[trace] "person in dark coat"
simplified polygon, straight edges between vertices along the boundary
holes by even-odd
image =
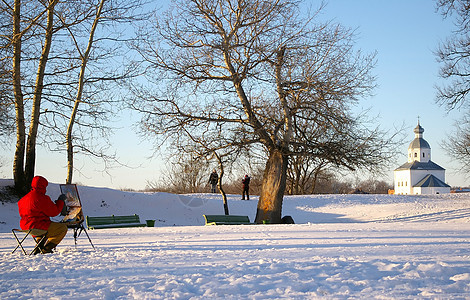
[[[246,200],[249,200],[249,191],[250,177],[248,175],[244,175],[246,176],[242,179],[242,200],[245,200],[245,193],[246,195]]]
[[[39,246],[39,250],[35,254],[40,252],[45,253],[52,253],[52,250],[60,243],[67,233],[68,228],[66,224],[51,221],[50,218],[60,214],[65,204],[64,200],[66,199],[65,195],[61,195],[54,203],[46,193],[46,189],[48,185],[48,181],[43,177],[39,176],[35,176],[32,181],[31,186],[31,190],[29,193],[19,200],[18,205],[20,218],[20,226],[23,230],[36,229],[47,230],[47,239],[43,244]]]
[[[211,173],[209,178],[209,182],[211,185],[211,191],[212,193],[216,193],[217,186],[218,180],[218,175],[215,169],[214,169],[212,173]]]

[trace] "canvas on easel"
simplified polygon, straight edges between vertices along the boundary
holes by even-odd
[[[83,230],[87,236],[90,243],[93,248],[95,248],[86,230],[83,225],[84,220],[84,216],[81,203],[76,184],[60,184],[61,193],[65,195],[66,197],[65,203],[66,207],[66,214],[61,222],[66,224],[68,228],[73,229],[74,235],[75,247],[77,244],[77,239],[80,235]]]
[[[66,196],[65,204],[67,208],[67,212],[61,222],[68,224],[66,225],[71,225],[83,223],[84,219],[81,202],[79,197],[78,190],[76,184],[61,184],[60,187],[61,193]]]

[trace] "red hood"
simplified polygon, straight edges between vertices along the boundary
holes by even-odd
[[[35,190],[44,194],[46,193],[46,189],[48,185],[48,182],[44,177],[40,176],[35,176],[32,181],[31,186],[32,190]]]

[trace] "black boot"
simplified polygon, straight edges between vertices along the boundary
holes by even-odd
[[[44,247],[44,245],[47,240],[48,239],[44,239],[42,240],[41,240],[35,249],[33,253],[33,255],[35,255],[41,253]],[[38,239],[40,239],[39,237]]]
[[[57,245],[58,244],[51,243],[53,242],[48,242],[43,248],[43,249],[42,253],[46,254],[47,253],[53,253],[53,251]]]

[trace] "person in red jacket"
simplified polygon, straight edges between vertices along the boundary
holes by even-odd
[[[32,181],[31,186],[31,191],[18,201],[19,214],[21,218],[20,225],[23,230],[36,229],[47,230],[47,240],[44,244],[40,246],[36,254],[40,252],[45,253],[51,253],[66,235],[68,228],[66,224],[51,221],[50,218],[60,214],[65,204],[63,195],[60,196],[59,199],[54,202],[45,193],[49,182],[43,177],[39,176],[35,176]]]

